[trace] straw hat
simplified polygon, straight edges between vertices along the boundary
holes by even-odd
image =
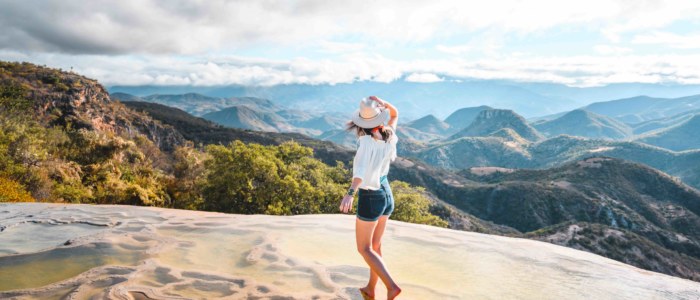
[[[372,100],[368,98],[365,98],[360,101],[360,108],[353,114],[352,118],[352,122],[358,126],[362,128],[373,128],[383,124],[389,120],[390,116],[389,111],[378,106],[377,102]]]

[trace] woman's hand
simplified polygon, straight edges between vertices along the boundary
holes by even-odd
[[[370,96],[369,99],[377,102],[379,106],[389,110],[390,114],[390,119],[388,123],[392,128],[396,129],[397,127],[396,128],[398,121],[398,110],[391,104],[383,100],[376,96]]]
[[[342,213],[347,213],[351,210],[354,197],[346,194],[342,199],[341,203],[339,208]]]
[[[377,102],[378,105],[382,107],[386,107],[386,102],[378,97],[376,96],[370,96],[369,99],[374,101]]]

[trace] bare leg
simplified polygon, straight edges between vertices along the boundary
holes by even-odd
[[[377,226],[378,221],[363,221],[356,217],[356,240],[358,252],[362,255],[364,259],[370,268],[385,285],[387,289],[389,297],[388,299],[392,299],[402,291],[393,280],[386,267],[380,255],[373,249],[372,245],[373,235]],[[387,223],[385,219],[383,223]]]
[[[379,218],[376,226],[373,233],[372,238],[371,248],[381,257],[382,256],[381,247],[381,240],[386,227],[386,224],[389,217],[384,215]],[[378,281],[378,277],[377,273],[370,269],[370,274],[369,281],[366,287],[364,287],[361,289],[373,299],[376,285]]]

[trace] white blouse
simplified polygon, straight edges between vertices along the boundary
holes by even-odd
[[[353,178],[362,178],[362,182],[358,188],[376,190],[380,189],[380,177],[388,174],[390,164],[397,156],[396,146],[398,139],[395,130],[388,141],[378,140],[369,135],[365,135],[358,138],[358,148],[353,161]]]

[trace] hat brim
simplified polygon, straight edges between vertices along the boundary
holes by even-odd
[[[360,111],[358,110],[353,114],[352,118],[352,122],[356,125],[362,128],[374,128],[380,125],[382,125],[390,119],[390,115],[388,110],[384,109],[378,114],[374,117],[369,119],[362,118],[360,115]]]

